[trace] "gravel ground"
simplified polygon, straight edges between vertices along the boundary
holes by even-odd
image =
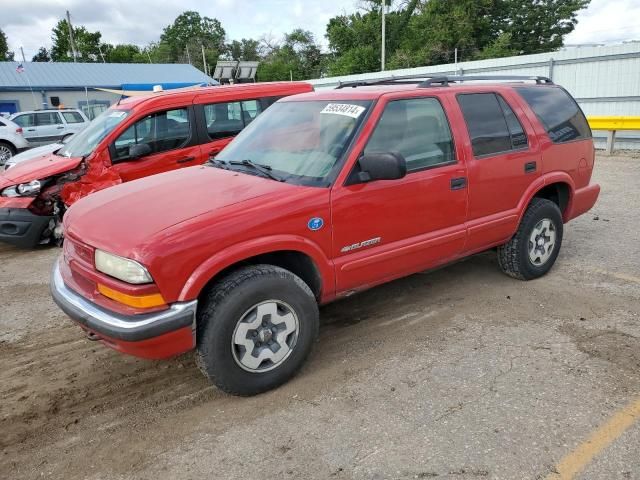
[[[604,188],[595,209],[566,226],[564,244],[555,268],[545,278],[526,283],[513,280],[499,273],[494,254],[486,253],[432,272],[418,274],[321,308],[321,339],[300,375],[276,391],[246,399],[228,396],[208,385],[187,355],[170,361],[155,362],[126,357],[88,340],[55,306],[48,295],[48,275],[58,250],[49,248],[26,252],[0,246],[0,477],[10,479],[200,479],[205,478],[398,479],[411,478],[474,479],[541,479],[554,472],[556,464],[620,409],[640,396],[640,158],[636,156],[599,157],[594,178]],[[635,423],[587,464],[578,479],[640,479],[640,423]]]

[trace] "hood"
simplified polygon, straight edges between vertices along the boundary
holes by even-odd
[[[233,206],[239,207],[245,202],[269,195],[284,195],[300,187],[252,175],[205,166],[197,166],[156,175],[118,185],[95,193],[78,201],[67,211],[64,221],[67,233],[87,244],[126,256],[131,249],[150,241],[153,235],[172,226],[192,218],[214,211],[222,212]]]
[[[31,148],[10,158],[6,163],[6,165],[14,165],[21,162],[34,158],[39,157],[43,157],[61,148],[65,144],[59,143],[54,143],[52,144],[44,145],[39,147]]]
[[[61,157],[50,153],[45,155],[29,159],[19,163],[7,170],[0,175],[0,183],[11,185],[28,182],[34,180],[39,180],[74,169],[82,162],[82,157]]]

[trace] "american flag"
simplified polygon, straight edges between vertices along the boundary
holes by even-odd
[[[16,71],[18,73],[23,73],[25,69],[24,68],[23,64],[21,63],[17,66]]]

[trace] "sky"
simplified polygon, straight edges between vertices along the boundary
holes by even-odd
[[[284,33],[299,27],[312,31],[318,40],[326,47],[325,30],[329,19],[338,14],[354,12],[359,0],[175,0],[171,3],[160,0],[0,0],[0,28],[7,34],[10,48],[17,53],[16,59],[20,59],[19,48],[23,45],[26,59],[30,60],[40,46],[51,47],[51,29],[70,9],[73,25],[83,25],[91,31],[99,30],[102,34],[103,41],[111,43],[131,43],[143,46],[158,39],[164,27],[169,24],[184,10],[197,10],[201,15],[219,18],[229,39],[258,38],[266,34],[278,38]],[[591,0],[590,6],[579,14],[576,30],[566,37],[565,44],[599,43],[616,43],[626,40],[640,40],[640,0]]]

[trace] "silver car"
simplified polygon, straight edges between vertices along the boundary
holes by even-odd
[[[89,124],[90,120],[80,110],[74,109],[52,109],[46,110],[25,111],[13,114],[10,119],[23,128],[23,134],[31,146],[44,145],[51,143],[58,142],[69,136],[81,131]]]

